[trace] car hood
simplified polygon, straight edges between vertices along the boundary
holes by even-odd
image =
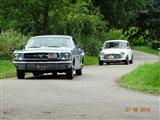
[[[52,48],[45,47],[41,48],[27,48],[21,51],[15,51],[17,54],[17,52],[20,53],[18,52],[25,53],[48,53],[53,52],[57,53],[64,52],[71,52],[71,48],[60,47],[58,48]]]
[[[103,49],[102,52],[106,54],[120,54],[121,52],[125,52],[126,54],[126,50],[124,49]]]

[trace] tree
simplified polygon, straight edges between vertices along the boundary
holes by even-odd
[[[127,30],[129,30],[130,26],[133,26],[137,28],[135,32],[133,33],[135,34],[130,35],[130,37],[128,38],[132,39],[138,37],[143,36],[147,43],[148,40],[152,41],[150,40],[159,40],[160,38],[160,31],[159,33],[160,29],[160,0],[154,0],[152,1],[151,2],[151,3],[147,5],[144,9],[139,10],[137,16],[136,15],[135,19],[130,20],[130,23],[128,25]]]
[[[4,20],[3,18],[2,23],[3,24],[2,29],[7,30],[5,29],[12,28],[21,29],[19,30],[23,33],[33,32],[34,33],[48,34],[48,30],[49,28],[48,24],[49,18],[48,14],[51,7],[57,1],[49,0],[12,0],[10,1],[0,0],[1,3],[0,8],[1,6],[0,12],[1,16],[4,16]],[[4,26],[5,24],[6,26]],[[7,25],[6,24],[7,22]]]
[[[105,20],[109,21],[109,27],[112,28],[123,28],[121,29],[125,28],[125,27],[129,21],[131,19],[135,17],[137,13],[137,11],[141,8],[146,5],[146,3],[150,0],[92,0],[95,6],[99,6],[101,10],[102,14],[103,13]]]
[[[1,22],[0,23],[1,30],[4,31],[11,28],[14,30],[18,31],[26,35],[29,34],[33,36],[35,35],[48,34],[52,34],[70,35],[76,38],[76,41],[86,52],[87,53],[91,55],[95,55],[97,54],[99,49],[100,49],[101,42],[105,40],[105,36],[107,29],[107,22],[103,20],[103,15],[100,14],[100,10],[94,6],[93,7],[92,0],[57,0],[14,0],[6,2],[4,1],[6,0],[0,0],[1,4],[0,5],[0,18],[2,17],[3,18]]]

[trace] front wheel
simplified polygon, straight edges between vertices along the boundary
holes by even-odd
[[[104,62],[99,59],[99,64],[100,66],[103,65]]]
[[[129,63],[129,59],[127,55],[125,62],[124,62],[127,66]]]
[[[77,70],[76,71],[76,75],[82,75],[82,68],[81,68]]]
[[[24,79],[25,77],[25,72],[21,70],[17,70],[17,78],[20,79]]]
[[[73,79],[73,69],[71,68],[72,69],[68,69],[66,72],[66,78],[69,79]]]
[[[56,71],[53,71],[52,74],[53,77],[56,78],[57,78],[58,75]]]
[[[106,62],[107,65],[110,65],[110,62]]]
[[[38,77],[36,76],[43,75],[43,73],[35,72],[31,73],[34,75],[32,76]]]
[[[130,61],[128,62],[131,64],[133,64],[133,54],[132,57]]]

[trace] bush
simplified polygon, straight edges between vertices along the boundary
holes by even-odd
[[[0,47],[0,58],[4,58],[3,59],[7,58],[11,58],[12,53],[14,49],[22,49],[22,45],[23,47],[27,41],[28,37],[27,37],[16,31],[10,30],[6,30],[8,31],[1,32],[0,37],[0,44],[1,42]]]
[[[107,33],[106,32],[106,36],[108,40],[114,40],[127,39],[124,35],[123,36],[122,30],[112,29]]]
[[[90,38],[85,38],[81,41],[80,46],[83,46],[83,48],[85,52],[85,54],[93,56],[95,56],[99,54],[101,47],[100,49],[101,43],[102,42],[93,37],[88,37]]]
[[[160,49],[160,41],[152,41],[151,44],[151,48],[157,50],[159,47]]]

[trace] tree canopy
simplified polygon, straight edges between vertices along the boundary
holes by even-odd
[[[110,38],[118,39],[123,38],[129,39],[142,38],[147,41],[160,40],[160,0],[84,0],[24,0],[0,0],[0,32],[6,31],[9,29],[20,32],[22,34],[31,36],[38,35],[56,34],[67,35],[71,35],[76,38],[76,43],[80,45],[88,53],[86,54],[96,55],[100,49],[102,42]],[[122,30],[124,35],[119,35],[122,34]],[[118,36],[115,35],[118,34]]]

